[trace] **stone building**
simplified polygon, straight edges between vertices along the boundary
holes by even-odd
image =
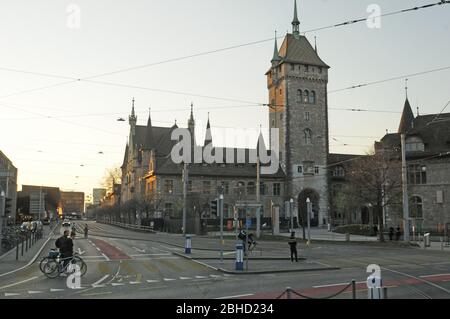
[[[423,115],[414,116],[410,103],[407,98],[405,103],[398,133],[386,135],[374,145],[377,152],[387,151],[396,152],[400,157],[401,147],[401,133],[406,133],[406,156],[408,183],[409,209],[411,221],[411,227],[414,226],[415,230],[436,231],[442,232],[446,224],[450,223],[450,113]],[[386,216],[386,223],[394,225],[401,225],[403,220],[402,211],[389,211]]]
[[[11,213],[7,216],[0,216],[1,221],[0,222],[0,230],[3,225],[14,223],[15,219],[16,206],[17,196],[17,178],[18,170],[8,158],[0,150],[0,193],[3,192],[5,196],[4,198],[0,198],[0,205],[4,205],[5,199],[9,199],[11,207],[9,209]],[[0,211],[3,212],[3,207]],[[2,221],[6,221],[3,224]]]

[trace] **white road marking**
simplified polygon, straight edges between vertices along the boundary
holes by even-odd
[[[105,280],[111,275],[109,274],[108,274],[104,276],[96,282],[92,284],[92,286],[97,285],[98,285]]]
[[[16,296],[20,296],[20,294],[18,293],[5,293],[5,297]]]
[[[66,290],[64,289],[52,289],[54,288],[50,289],[50,292],[61,292]]]
[[[44,292],[41,291],[28,291],[28,294],[40,294]]]
[[[110,261],[110,258],[108,257],[103,253],[102,252],[102,256],[107,260],[105,261]]]
[[[162,279],[167,282],[169,281],[173,281],[177,279],[167,278]]]
[[[252,296],[255,294],[244,294],[240,295],[230,296],[215,298],[216,299],[230,299],[244,297]]]
[[[347,283],[341,283],[333,284],[325,285],[313,286],[313,288],[317,288],[332,287],[339,286],[348,285],[348,281]]]
[[[23,281],[12,284],[6,286],[0,287],[0,290],[9,288],[24,283],[34,280],[38,278],[38,276],[34,276],[34,277],[24,280]]]
[[[193,278],[189,277],[179,277],[181,281],[182,280],[190,280]]]
[[[85,252],[86,251],[82,251],[81,248],[78,248],[78,253],[79,255],[83,255]]]
[[[169,256],[172,254],[170,253],[157,253],[153,254],[145,254],[129,255],[132,257],[149,256]]]
[[[219,275],[215,275],[211,274],[210,277],[215,278],[221,278],[221,276]]]
[[[205,279],[209,277],[205,276],[195,276],[195,278],[200,279]]]
[[[147,280],[148,283],[158,283],[161,281],[157,280]]]
[[[96,249],[100,252],[101,251],[97,246]]]
[[[450,294],[450,291],[447,289],[431,282],[409,274],[398,271],[397,271],[383,267],[382,269],[385,270],[395,273],[411,278],[416,279],[437,288]]]
[[[116,286],[123,286],[126,284],[122,283],[112,283],[111,285],[115,287]]]
[[[104,284],[97,285],[93,284],[92,283],[92,288],[103,288],[107,286]]]
[[[449,273],[445,273],[447,274],[440,274],[428,275],[418,276],[422,278],[437,277],[442,276],[446,276],[450,275]]]
[[[133,285],[142,284],[142,282],[132,281],[131,280],[130,285]]]
[[[133,249],[140,253],[145,253],[145,249],[140,249],[136,247],[132,247]]]

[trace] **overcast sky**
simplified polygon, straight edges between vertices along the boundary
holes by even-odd
[[[203,138],[205,124],[209,110],[214,138],[220,140],[218,128],[260,129],[268,127],[268,113],[265,108],[241,102],[267,103],[266,73],[273,53],[273,41],[266,42],[193,58],[95,78],[95,81],[121,83],[135,88],[72,80],[172,59],[218,49],[272,38],[275,29],[281,35],[290,30],[293,12],[293,0],[95,0],[37,0],[1,0],[0,5],[0,148],[19,169],[19,185],[26,184],[57,186],[65,190],[79,190],[89,194],[99,183],[107,167],[121,164],[128,131],[128,123],[116,121],[119,117],[127,118],[131,107],[131,99],[135,97],[139,124],[145,125],[150,106],[154,125],[171,126],[177,120],[179,126],[186,126],[191,101],[195,103],[198,133]],[[383,18],[379,29],[369,29],[365,23],[307,33],[311,43],[317,35],[319,55],[330,67],[329,91],[365,83],[450,66],[450,4]],[[355,113],[339,110],[330,110],[331,151],[346,153],[364,153],[388,131],[396,132],[405,97],[403,79],[329,94],[329,108],[353,108],[388,111],[393,113]],[[439,1],[381,0],[298,0],[302,31],[368,16],[367,7],[375,2],[385,13]],[[409,97],[414,110],[419,105],[421,113],[439,113],[450,97],[450,69],[409,79]],[[158,89],[231,99],[230,101],[150,90]],[[225,144],[242,146],[243,140],[230,139]],[[7,69],[61,76],[61,78],[12,71]],[[79,26],[76,14],[78,7],[80,11]]]

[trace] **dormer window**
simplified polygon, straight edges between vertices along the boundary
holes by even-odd
[[[425,150],[425,146],[422,140],[418,137],[408,137],[406,141],[406,152],[424,152]]]

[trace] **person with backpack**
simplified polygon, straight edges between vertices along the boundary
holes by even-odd
[[[297,245],[297,241],[295,236],[295,232],[292,232],[288,244],[289,242],[291,257],[291,262],[294,262],[294,258],[295,256],[295,261],[298,262],[298,256]]]

